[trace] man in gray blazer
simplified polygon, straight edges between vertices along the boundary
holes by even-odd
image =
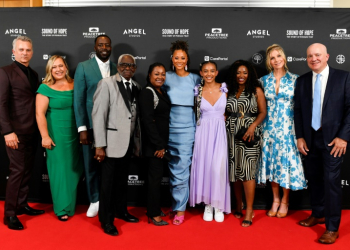
[[[102,227],[105,233],[114,236],[118,235],[117,228],[113,225],[114,217],[122,219],[128,222],[139,222],[137,218],[128,213],[127,208],[127,195],[128,173],[131,156],[134,152],[137,156],[139,152],[135,152],[134,148],[139,149],[140,141],[140,137],[138,111],[138,94],[141,87],[132,78],[136,69],[136,63],[134,57],[128,54],[124,54],[119,57],[117,67],[118,73],[111,77],[102,79],[98,84],[93,100],[92,120],[94,129],[95,149],[95,159],[102,163],[99,218]]]

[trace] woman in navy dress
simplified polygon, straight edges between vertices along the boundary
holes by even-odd
[[[172,196],[172,209],[176,214],[172,224],[178,225],[183,224],[186,207],[189,197],[189,168],[191,164],[193,147],[195,132],[195,118],[193,109],[194,103],[194,88],[196,84],[200,84],[200,77],[187,71],[189,63],[188,45],[187,42],[178,40],[172,43],[171,49],[172,55],[171,59],[173,71],[166,72],[166,79],[164,87],[170,99],[171,103],[168,150],[173,157],[169,163],[170,175],[170,189]]]

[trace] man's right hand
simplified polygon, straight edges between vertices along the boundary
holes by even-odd
[[[18,149],[18,145],[19,141],[17,135],[13,132],[11,133],[4,136],[4,137],[6,144],[6,146],[11,148],[14,149]]]
[[[307,153],[309,150],[304,139],[305,138],[301,138],[297,139],[297,147],[300,152],[304,155],[307,155]]]
[[[92,144],[91,138],[90,137],[88,131],[82,131],[78,134],[80,134],[80,143],[84,145],[87,145]]]

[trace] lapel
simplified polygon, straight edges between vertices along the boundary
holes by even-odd
[[[95,73],[98,78],[101,79],[103,78],[97,62],[95,58],[95,57],[91,59],[90,64],[91,67]]]
[[[117,68],[115,64],[110,61],[110,76],[115,75],[117,72]]]
[[[122,80],[120,78],[120,81],[117,81],[117,84],[121,94],[128,109],[131,114],[131,109],[130,104],[128,99],[126,90]]]
[[[329,98],[333,88],[334,88],[335,79],[334,79],[336,75],[334,75],[334,69],[329,67],[329,74],[327,82],[326,90],[325,91],[323,103],[322,108],[323,111]]]
[[[305,97],[305,101],[308,102],[308,106],[307,104],[306,107],[309,107],[309,111],[311,115],[312,113],[313,97],[312,86],[312,77],[313,75],[311,70],[306,77],[305,82],[300,84],[305,84],[305,91],[306,95]]]
[[[17,66],[15,62],[13,62],[12,65],[13,68],[16,72],[22,79],[27,85],[29,88],[30,86],[30,90],[31,88],[32,90],[31,85],[27,77],[21,69]]]

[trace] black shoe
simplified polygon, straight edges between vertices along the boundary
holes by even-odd
[[[8,226],[9,229],[16,230],[23,230],[24,228],[22,224],[17,217],[18,216],[5,216],[4,219],[4,224]]]
[[[111,223],[103,224],[101,222],[102,229],[103,227],[104,233],[105,233],[112,236],[117,236],[118,234],[118,232],[115,226]]]
[[[167,221],[162,220],[158,222],[152,217],[148,217],[148,223],[149,225],[151,220],[152,222],[155,226],[162,226],[169,225],[169,223],[165,222]]]
[[[29,206],[29,205],[26,206],[21,208],[17,211],[17,215],[20,215],[24,214],[32,216],[43,214],[45,212],[44,210],[40,210],[34,209],[30,207]]]
[[[68,215],[66,214],[64,215],[58,216],[58,218],[59,220],[64,222],[68,220]],[[67,216],[67,218],[62,218],[66,216]]]
[[[161,210],[160,215],[161,217],[165,217],[167,215],[162,211]]]
[[[123,214],[122,215],[118,214],[117,213],[116,218],[121,219],[127,222],[135,223],[139,222],[139,219],[132,215],[127,212]]]

